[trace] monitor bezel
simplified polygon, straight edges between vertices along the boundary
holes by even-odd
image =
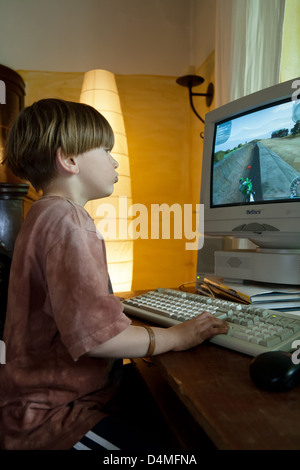
[[[215,130],[216,123],[234,118],[243,113],[247,114],[251,111],[291,99],[300,91],[300,79],[295,79],[268,88],[238,99],[213,110],[205,115],[205,124],[201,181],[200,204],[204,204],[204,234],[214,236],[231,236],[237,238],[248,238],[259,246],[287,248],[300,248],[300,201],[295,199],[255,202],[233,205],[211,206],[211,183]],[[260,224],[264,223],[275,228],[273,233],[256,230],[250,230],[238,232],[234,230],[236,226],[253,222]]]

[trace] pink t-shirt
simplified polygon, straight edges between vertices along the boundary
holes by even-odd
[[[97,231],[92,219],[82,207],[60,197],[51,196],[40,199],[32,206],[20,231],[15,245],[11,271],[7,314],[4,335],[6,350],[6,364],[0,368],[0,447],[10,449],[68,449],[105,415],[106,407],[114,395],[116,362],[109,359],[92,358],[84,354],[121,332],[131,323],[124,313],[121,302],[108,292],[108,275],[104,240]]]

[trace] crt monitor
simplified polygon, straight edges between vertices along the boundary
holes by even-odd
[[[206,114],[205,124],[200,203],[204,205],[204,231],[206,235],[221,237],[226,236],[249,239],[259,247],[269,249],[300,250],[300,79],[294,79],[271,87],[226,104]]]

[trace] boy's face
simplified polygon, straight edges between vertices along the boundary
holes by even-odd
[[[118,173],[115,171],[118,166],[117,162],[111,155],[109,150],[102,147],[93,149],[77,156],[77,162],[79,170],[78,178],[79,182],[79,190],[81,193],[81,197],[87,200],[102,198],[111,195],[114,189],[114,185],[118,180]]]

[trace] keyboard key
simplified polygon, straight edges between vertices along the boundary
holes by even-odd
[[[281,340],[284,340],[290,338],[293,334],[293,330],[289,328],[286,328],[284,329],[277,335],[280,336]]]
[[[294,333],[296,333],[300,331],[300,326],[299,322],[295,321],[292,323],[290,323],[288,327],[292,329]]]
[[[237,332],[232,333],[232,336],[246,341],[250,341],[248,340],[252,337],[250,336],[245,333],[237,331]]]
[[[273,346],[280,343],[281,341],[279,336],[270,336],[264,339],[259,342],[260,345],[268,347]]]

